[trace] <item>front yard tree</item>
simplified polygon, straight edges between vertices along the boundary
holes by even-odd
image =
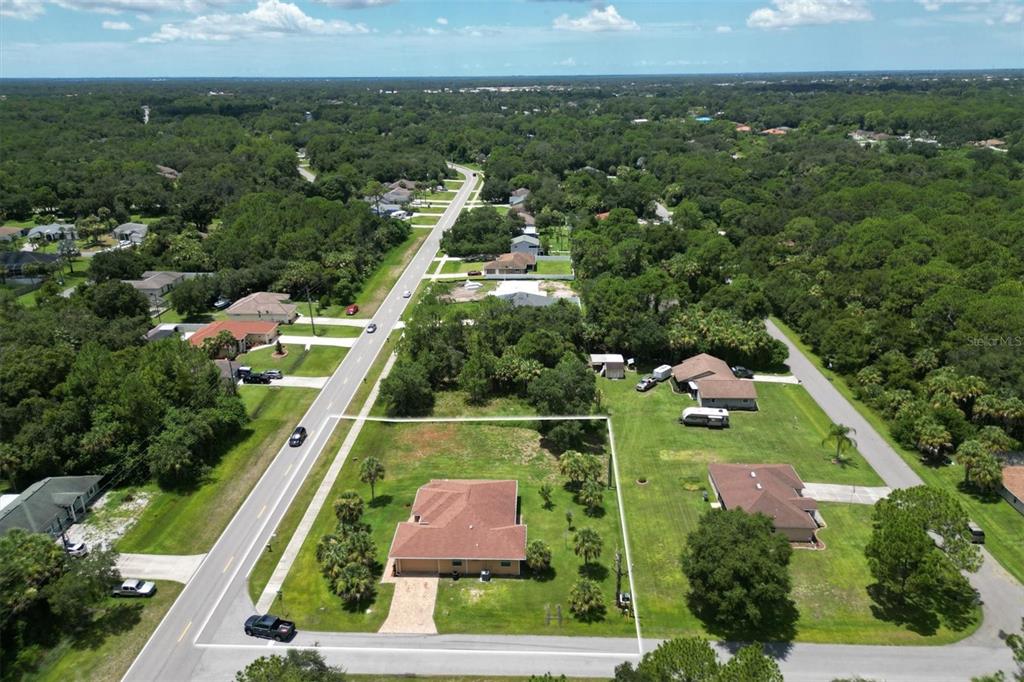
[[[357,492],[349,490],[343,493],[334,503],[334,511],[339,524],[344,527],[348,527],[359,522],[362,517],[364,510],[364,502]]]
[[[389,416],[410,416],[427,414],[434,405],[434,397],[426,369],[422,364],[414,360],[399,360],[395,365],[391,373],[381,382],[380,395]]]
[[[534,540],[529,543],[526,552],[526,563],[531,570],[537,572],[543,572],[550,568],[551,560],[552,556],[550,547],[543,540]]]
[[[721,666],[713,649],[706,639],[695,638],[677,638],[665,641],[654,650],[645,654],[635,670],[640,680],[687,680],[696,682],[714,679]]]
[[[376,546],[369,532],[361,529],[356,531],[347,533],[342,539],[341,546],[345,556],[346,563],[360,563],[371,569],[376,563]]]
[[[582,485],[578,494],[579,501],[586,507],[587,513],[593,515],[596,511],[602,507],[604,490],[603,486],[595,480],[587,480]]]
[[[574,540],[574,553],[579,556],[588,564],[600,557],[603,547],[603,541],[599,533],[591,527],[580,528],[575,535]]]
[[[760,644],[751,644],[740,649],[726,664],[722,666],[717,679],[723,682],[784,682],[783,676],[776,661],[765,654]]]
[[[790,598],[791,583],[788,567],[792,551],[785,537],[774,532],[771,518],[760,514],[752,514],[736,509],[725,511],[709,511],[701,517],[697,529],[688,536],[681,563],[690,585],[688,603],[696,615],[712,626],[729,634],[759,631],[773,625],[783,628],[790,626],[796,611]]]
[[[320,652],[309,650],[288,649],[286,656],[272,655],[258,658],[235,675],[235,682],[343,682],[347,679],[344,670],[339,667],[328,666]]]
[[[835,446],[834,463],[840,464],[845,461],[844,456],[847,451],[856,446],[856,443],[850,434],[855,433],[855,430],[848,426],[836,423],[830,425],[828,434],[822,442],[823,445],[830,444]]]
[[[375,581],[369,569],[363,563],[349,563],[343,567],[334,584],[334,591],[349,604],[356,604],[368,601],[375,593]]]
[[[538,491],[543,501],[543,505],[545,509],[551,509],[553,505],[552,501],[553,487],[548,483],[542,483]]]
[[[603,467],[599,457],[575,451],[567,451],[560,457],[560,471],[568,480],[572,487],[579,489],[584,482],[591,480],[599,480]]]
[[[586,621],[600,620],[603,616],[605,611],[604,598],[597,583],[589,579],[581,579],[572,586],[569,597],[569,609],[579,620]]]
[[[375,484],[379,481],[384,479],[385,475],[385,466],[377,457],[369,456],[361,463],[359,477],[361,482],[370,485],[371,489],[371,504],[375,499]]]

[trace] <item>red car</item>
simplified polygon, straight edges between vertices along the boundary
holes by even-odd
[[[346,308],[346,315],[350,316],[354,315],[359,312],[359,305],[353,304]]]

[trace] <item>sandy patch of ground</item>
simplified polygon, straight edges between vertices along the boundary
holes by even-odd
[[[83,541],[91,548],[109,548],[135,523],[150,500],[150,493],[139,493],[127,494],[122,491],[108,491],[95,503],[83,522],[72,525],[66,532],[69,542]]]

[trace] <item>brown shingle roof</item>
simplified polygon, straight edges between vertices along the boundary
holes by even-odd
[[[702,398],[715,399],[756,399],[757,395],[754,382],[732,378],[717,378],[718,375],[713,375],[714,378],[701,379],[696,382],[699,394]]]
[[[535,255],[521,252],[503,254],[499,256],[494,260],[484,265],[485,269],[520,269],[525,270],[527,267],[535,265],[536,261]]]
[[[297,306],[290,303],[283,303],[289,298],[288,294],[268,292],[255,292],[238,300],[225,311],[229,315],[282,315],[293,318],[296,314]]]
[[[222,331],[229,331],[235,339],[240,341],[245,339],[250,334],[258,334],[263,335],[273,333],[279,325],[275,322],[261,321],[218,320],[201,328],[188,339],[192,346],[201,346],[205,339],[215,337]]]
[[[433,480],[420,488],[412,507],[413,521],[399,523],[389,552],[389,557],[403,559],[476,559],[525,560],[527,526],[517,523],[517,480]]]
[[[817,508],[817,501],[800,495],[804,485],[792,466],[787,464],[759,465],[714,463],[708,466],[709,473],[726,509],[738,508],[751,513],[762,513],[772,518],[776,528],[798,528],[813,529],[819,527],[809,513]]]
[[[1008,466],[1003,468],[1002,473],[1002,481],[1004,488],[1020,500],[1024,500],[1024,466]]]
[[[705,353],[701,353],[687,359],[672,368],[673,377],[677,382],[682,383],[710,377],[714,374],[717,378],[728,379],[734,378],[732,372],[728,365],[722,360]]]

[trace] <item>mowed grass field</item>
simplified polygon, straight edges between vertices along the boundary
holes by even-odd
[[[284,357],[274,357],[275,347],[271,346],[240,355],[236,359],[236,364],[251,366],[255,372],[270,369],[278,369],[286,376],[322,377],[331,375],[345,356],[348,349],[334,346],[311,346],[309,350],[298,344],[282,344],[287,353]]]
[[[140,489],[154,495],[136,523],[115,546],[118,551],[127,553],[196,554],[208,551],[278,451],[318,393],[316,389],[278,388],[251,385],[238,388],[251,419],[218,462],[194,490],[182,491],[162,491],[153,483]]]
[[[688,610],[684,600],[689,588],[680,568],[680,557],[688,534],[709,507],[701,495],[710,488],[707,478],[708,462],[761,463],[791,463],[804,481],[879,486],[883,483],[858,452],[849,453],[849,466],[832,465],[830,447],[821,443],[830,422],[801,386],[758,383],[759,411],[751,413],[732,411],[730,429],[716,430],[679,425],[678,416],[683,408],[695,404],[686,396],[673,393],[667,382],[642,395],[633,389],[633,381],[598,380],[605,405],[613,419],[626,517],[635,562],[639,612],[645,636],[663,637],[703,633],[702,625]],[[823,503],[825,551],[795,550],[791,566],[795,599],[801,614],[796,629],[800,641],[888,644],[940,644],[960,639],[974,628],[955,633],[942,628],[928,637],[874,617],[866,588],[872,581],[862,552],[870,532],[870,507]]]
[[[319,337],[338,338],[354,338],[360,336],[363,332],[363,326],[333,325],[315,324],[315,336]],[[314,336],[313,329],[313,325],[306,323],[295,323],[287,326],[282,325],[279,329],[280,333],[290,335]]]
[[[359,461],[371,454],[384,461],[387,477],[377,485],[377,502],[369,504],[364,519],[372,527],[380,562],[383,566],[397,523],[407,519],[418,487],[436,478],[510,478],[518,481],[522,518],[528,526],[528,539],[543,539],[552,547],[554,572],[546,580],[522,579],[496,579],[484,584],[470,577],[457,582],[441,580],[434,618],[440,632],[601,635],[632,635],[634,624],[614,610],[615,577],[612,570],[615,547],[622,545],[614,492],[606,492],[603,514],[591,519],[562,486],[555,458],[541,446],[538,432],[516,424],[429,423],[425,424],[392,424],[376,422],[366,424],[328,499],[284,584],[284,611],[304,629],[376,631],[387,615],[394,587],[380,584],[378,596],[368,610],[347,611],[339,598],[329,593],[315,558],[315,547],[321,536],[334,530],[336,523],[330,503],[343,491],[353,489],[369,499],[369,487],[358,481]],[[603,537],[604,549],[596,569],[609,611],[603,621],[582,624],[567,616],[567,597],[573,583],[578,579],[581,562],[572,552],[572,534],[568,532],[565,513],[572,510],[575,527],[593,526]],[[555,486],[553,509],[545,510],[537,489],[545,481]],[[546,608],[553,614],[560,603],[566,616],[561,628],[545,622]]]

